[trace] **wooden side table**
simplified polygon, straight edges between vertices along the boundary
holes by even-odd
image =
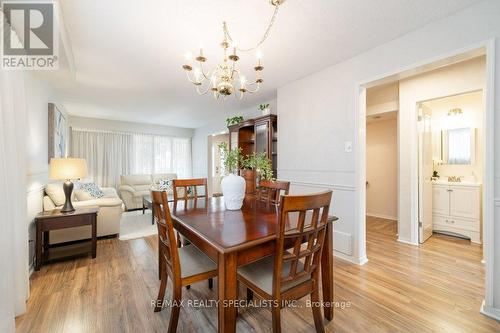
[[[92,230],[91,235],[90,250],[85,252],[86,253],[90,252],[92,254],[92,258],[96,258],[97,232],[97,215],[100,207],[83,207],[81,208],[77,208],[74,212],[68,213],[63,213],[58,209],[40,213],[35,217],[36,233],[36,250],[35,271],[39,270],[43,263],[53,260],[61,258],[61,256],[57,256],[51,257],[49,249],[49,244],[50,240],[49,235],[49,231],[76,227],[90,225]],[[74,257],[74,253],[69,256]],[[79,253],[77,254],[80,255],[84,253]]]

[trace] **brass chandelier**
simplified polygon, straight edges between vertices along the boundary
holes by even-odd
[[[186,72],[188,80],[194,85],[198,94],[204,95],[211,91],[215,99],[219,99],[221,96],[224,101],[229,96],[234,94],[236,98],[241,100],[246,93],[254,93],[258,91],[263,82],[262,73],[264,68],[261,62],[261,54],[258,48],[265,42],[276,19],[279,7],[285,0],[270,0],[270,4],[275,7],[274,12],[263,36],[255,47],[244,49],[237,47],[230,34],[226,22],[223,22],[223,40],[220,45],[223,49],[223,61],[212,69],[206,72],[203,66],[207,59],[203,53],[203,48],[200,48],[198,56],[194,59],[197,66],[193,63],[192,57],[190,53],[186,54],[186,62],[182,67]],[[237,63],[240,58],[238,52],[242,53],[256,51],[257,62],[254,68],[255,74],[255,80],[250,83],[237,67]]]

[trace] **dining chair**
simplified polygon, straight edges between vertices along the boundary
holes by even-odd
[[[168,277],[172,282],[173,296],[168,332],[172,333],[176,331],[179,317],[182,295],[182,287],[217,276],[217,265],[208,257],[193,245],[189,245],[179,248],[177,247],[175,234],[168,204],[167,193],[164,191],[152,191],[151,195],[154,208],[154,216],[158,230],[158,245],[160,248],[160,255],[159,260],[163,260],[161,275],[161,282],[154,312],[161,311],[167,285]]]
[[[238,280],[262,298],[271,301],[272,307],[272,324],[274,333],[281,332],[280,312],[284,301],[297,300],[310,294],[315,327],[317,332],[324,332],[324,326],[319,301],[320,267],[321,257],[326,231],[330,203],[332,195],[331,191],[308,195],[287,195],[281,197],[279,209],[280,213],[275,254],[250,264],[238,268]],[[291,221],[297,221],[295,226],[290,225]]]
[[[257,196],[260,201],[265,201],[272,204],[279,204],[281,194],[287,195],[289,194],[290,182],[288,181],[277,181],[262,180],[259,182],[259,186]]]
[[[179,199],[186,201],[191,199],[196,200],[199,198],[204,198],[208,197],[207,178],[198,178],[196,179],[173,179],[172,184],[174,200],[174,207],[176,210]],[[177,233],[177,242],[178,248],[189,243],[184,237]],[[209,289],[213,289],[213,279],[209,279],[208,282]],[[198,190],[200,187],[204,189],[203,195],[199,193]],[[179,190],[183,188],[182,195],[179,195]],[[186,288],[189,289],[191,285],[187,285]]]
[[[173,179],[172,182],[173,194],[174,198],[174,202],[181,200],[195,199],[208,196],[207,178],[199,178],[195,179]],[[198,188],[204,188],[204,194],[198,194]],[[179,189],[183,189],[181,197],[179,195]]]

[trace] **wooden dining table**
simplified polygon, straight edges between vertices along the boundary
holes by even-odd
[[[226,333],[235,332],[236,326],[237,309],[235,302],[238,298],[237,281],[237,267],[250,263],[275,253],[279,216],[279,207],[262,202],[253,197],[246,197],[241,210],[232,211],[225,208],[223,197],[193,199],[171,203],[171,212],[174,228],[214,261],[218,266],[218,331]],[[333,222],[339,219],[330,215],[321,261],[322,293],[324,304],[333,304]],[[330,321],[333,317],[333,306],[323,307],[325,317]],[[292,217],[285,229],[292,229],[295,225]]]

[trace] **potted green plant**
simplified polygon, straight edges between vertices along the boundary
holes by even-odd
[[[241,165],[240,175],[245,179],[246,183],[246,193],[254,193],[255,191],[257,178],[264,180],[273,180],[272,162],[269,159],[265,153],[253,153],[255,154],[245,156],[241,161],[240,165]]]
[[[226,126],[229,127],[233,125],[239,124],[239,123],[243,121],[243,117],[241,116],[234,116],[236,117],[231,117],[226,119]]]
[[[259,107],[260,111],[261,109],[262,115],[269,115],[271,113],[270,104],[260,104]]]
[[[221,182],[221,187],[224,198],[225,205],[228,210],[239,210],[242,206],[245,193],[246,184],[245,179],[237,174],[238,168],[242,161],[242,157],[241,148],[229,149],[227,143],[223,142],[218,145],[224,167],[225,175]]]

